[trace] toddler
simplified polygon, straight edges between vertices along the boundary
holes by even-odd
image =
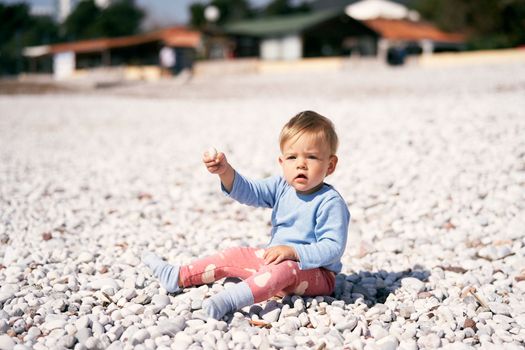
[[[196,260],[190,265],[181,266],[169,264],[151,252],[145,253],[142,259],[168,292],[175,293],[186,287],[208,284],[226,277],[236,277],[244,280],[206,300],[201,305],[210,317],[220,319],[226,314],[252,304],[266,300],[275,295],[293,294],[307,296],[332,295],[335,285],[335,274],[342,270],[341,258],[345,249],[350,215],[344,199],[332,186],[324,183],[324,178],[335,171],[338,160],[336,153],[338,142],[337,135],[330,120],[312,111],[304,111],[293,117],[283,128],[280,135],[280,155],[279,162],[283,170],[283,176],[276,176],[261,180],[247,179],[237,172],[228,162],[223,152],[211,157],[207,151],[202,160],[210,173],[219,175],[223,193],[242,203],[252,206],[272,208],[271,222],[272,226],[270,243],[263,249],[248,247],[235,247],[206,258]]]

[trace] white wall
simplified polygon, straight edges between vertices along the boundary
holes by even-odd
[[[75,52],[64,52],[62,53],[58,53],[53,56],[53,70],[54,78],[58,80],[68,78],[72,76],[75,70]]]
[[[300,36],[296,35],[291,35],[293,36],[289,36],[278,38],[265,39],[261,41],[260,48],[260,55],[263,60],[296,60],[302,58],[302,40]]]
[[[294,60],[302,58],[302,40],[300,36],[289,36],[282,38],[281,43],[281,47],[282,51],[281,53],[282,59],[287,60]]]
[[[262,59],[265,60],[276,60],[280,59],[281,52],[281,48],[280,39],[263,39],[260,45],[260,54]]]

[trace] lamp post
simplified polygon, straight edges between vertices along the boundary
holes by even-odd
[[[208,39],[206,45],[205,52],[206,50],[205,56],[208,58],[223,58],[224,54],[222,46],[218,40],[217,41],[217,36],[219,32],[216,26],[216,23],[220,17],[220,11],[218,7],[214,5],[208,5],[204,10],[204,15],[206,22],[205,27],[208,34]]]

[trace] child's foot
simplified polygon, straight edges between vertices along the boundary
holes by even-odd
[[[158,278],[161,285],[170,293],[174,293],[180,291],[180,287],[178,285],[179,273],[180,267],[175,265],[171,265],[169,264],[157,255],[151,252],[147,251],[142,254],[142,262],[151,269],[154,276]]]
[[[204,300],[202,304],[202,308],[208,316],[214,318],[214,319],[219,320],[228,312],[223,310],[225,307],[218,306],[211,298],[207,298],[209,299]]]
[[[223,316],[230,312],[238,310],[254,303],[253,295],[247,283],[245,282],[240,282],[234,286],[213,296],[210,298],[203,301],[202,308],[211,317],[217,320],[221,320]]]

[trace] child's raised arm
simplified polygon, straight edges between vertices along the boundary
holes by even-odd
[[[256,207],[261,207],[272,208],[275,202],[277,192],[279,187],[284,184],[284,180],[279,177],[272,177],[260,180],[251,180],[244,177],[235,171],[235,170],[228,162],[223,152],[216,153],[214,148],[210,148],[210,150],[204,153],[203,158],[204,163],[210,173],[219,175],[222,185],[223,192],[230,197],[241,203]]]

